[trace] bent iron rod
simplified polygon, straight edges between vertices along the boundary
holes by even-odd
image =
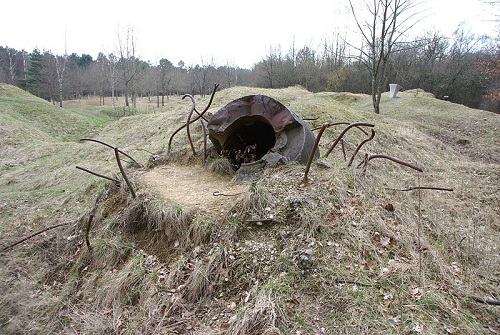
[[[202,117],[207,112],[213,101],[214,96],[217,89],[219,85],[218,84],[214,84],[214,88],[211,95],[209,102],[205,109],[200,113],[198,113],[198,116],[191,120],[190,123],[194,123],[195,122]],[[174,132],[171,136],[168,143],[168,150],[170,151],[171,146],[174,136],[185,127],[186,127],[186,124],[184,124],[175,131]]]
[[[109,144],[100,140],[95,139],[91,138],[83,138],[79,140],[82,141],[92,141],[106,146],[112,149],[115,149],[115,146]],[[142,164],[138,163],[135,159],[126,153],[119,149],[119,152],[130,159],[135,163],[140,166],[142,166]]]

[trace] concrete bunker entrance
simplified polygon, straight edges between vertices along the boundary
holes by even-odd
[[[271,124],[263,117],[259,115],[242,117],[231,124],[227,131],[228,136],[225,143],[223,155],[227,157],[234,166],[240,166],[241,164],[254,162],[262,158],[274,145],[276,141],[276,134]]]

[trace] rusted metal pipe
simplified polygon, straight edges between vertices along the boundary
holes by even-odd
[[[349,162],[347,166],[350,167],[353,162],[354,159],[356,155],[361,148],[364,144],[370,141],[374,138],[375,134],[375,132],[372,128],[370,137],[366,139],[360,143],[351,157]]]
[[[310,118],[302,118],[302,120],[307,121],[314,121],[319,119],[319,117],[312,117]]]
[[[1,250],[2,252],[14,247],[15,246],[20,244],[23,242],[36,236],[47,231],[63,226],[69,225],[70,224],[74,222],[64,222],[66,223],[62,223],[51,226],[36,232],[16,242],[5,247]]]
[[[367,165],[370,160],[377,158],[381,158],[390,160],[399,164],[402,165],[409,167],[420,172],[424,171],[419,167],[410,163],[401,160],[384,154],[376,154],[370,156],[366,158],[364,165],[364,172],[366,169]]]
[[[304,176],[302,182],[307,184],[308,180],[308,175],[314,156],[315,153],[317,149],[322,135],[325,130],[325,129],[329,127],[329,123],[325,123],[320,129],[318,134],[316,137],[315,142],[312,148],[307,161]]]
[[[369,123],[359,122],[355,123],[352,123],[347,126],[341,133],[333,143],[328,151],[326,152],[325,157],[327,157],[333,150],[338,143],[348,130],[352,128],[352,127],[356,127],[358,128],[362,126],[370,127],[374,127],[374,125]]]
[[[240,195],[242,194],[242,192],[234,194],[225,194],[218,191],[214,191],[216,192],[213,192],[213,196],[223,196],[228,197]]]
[[[203,111],[201,112],[200,117],[205,113],[207,112],[213,101],[214,97],[216,91],[219,86],[219,84],[215,83],[214,86],[209,102]],[[207,122],[209,121],[207,120],[206,120]]]
[[[136,198],[136,194],[135,191],[126,174],[121,163],[119,155],[119,149],[115,147],[115,156],[118,166],[123,177],[125,181],[128,186],[133,198],[135,199]]]
[[[203,132],[203,148],[204,152],[203,157],[203,163],[205,166],[207,159],[207,142],[208,132],[203,120],[201,120],[200,119]]]
[[[330,127],[338,125],[349,125],[352,123],[346,122],[337,122],[333,123],[329,123],[329,127]],[[366,135],[368,135],[368,131],[367,133],[363,128],[356,126],[356,128],[357,128],[361,131]],[[312,131],[319,130],[321,127],[322,126],[314,128],[313,127]]]
[[[89,216],[85,229],[85,240],[88,250],[90,251],[93,249],[91,245],[89,236],[92,223],[95,216],[95,214],[100,203],[103,199],[105,196],[105,192],[101,192],[97,198],[96,199],[95,204],[92,210],[90,211]]]
[[[208,105],[205,108],[201,113],[198,113],[195,108],[195,110],[198,114],[198,116],[191,120],[190,123],[195,123],[198,119],[203,118],[203,115],[207,112],[213,101],[214,96],[217,89],[219,85],[218,84],[214,84],[214,88],[211,95]],[[171,148],[171,144],[175,135],[185,127],[186,127],[186,124],[184,124],[175,131],[174,132],[171,136],[168,143],[168,150],[169,152]]]
[[[187,121],[185,125],[187,133],[187,135],[194,157],[196,154],[196,153],[192,139],[190,133],[190,128],[189,128],[191,117],[195,109],[195,103],[193,95],[187,94],[182,97],[182,99],[188,97],[191,99],[192,103],[192,105],[190,113],[188,115]]]
[[[76,166],[76,168],[89,173],[96,176],[112,181],[116,183],[116,184],[120,184],[120,181],[114,178],[102,175],[88,169],[78,166]]]
[[[82,141],[92,141],[106,146],[112,149],[115,149],[115,146],[109,144],[100,140],[95,139],[91,138],[83,138],[79,140]],[[143,166],[143,165],[139,163],[132,157],[123,151],[119,149],[119,152],[130,159],[135,163],[141,167]]]
[[[343,138],[340,142],[341,144],[342,154],[343,152],[344,162],[346,159],[346,154],[344,142]]]
[[[403,191],[422,190],[431,190],[444,191],[453,192],[454,190],[450,188],[433,187],[429,186],[416,186],[414,187],[409,187],[405,189],[401,189],[387,188],[386,189],[390,190],[399,191]]]

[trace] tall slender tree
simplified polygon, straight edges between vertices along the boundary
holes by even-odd
[[[65,72],[67,60],[67,54],[66,52],[63,56],[55,55],[54,58],[55,65],[57,77],[58,86],[59,100],[59,106],[62,107],[63,105],[63,98],[64,92],[63,87],[64,89]]]
[[[136,54],[136,42],[132,28],[128,27],[124,36],[118,31],[118,41],[119,63],[122,78],[125,90],[125,105],[129,108],[129,98],[131,91],[140,72],[140,61]]]
[[[359,9],[354,5],[353,0],[349,0],[349,5],[357,27],[362,36],[363,42],[362,48],[350,45],[359,51],[359,55],[357,59],[364,64],[369,71],[371,76],[371,91],[374,113],[380,113],[380,101],[382,90],[387,81],[386,74],[387,67],[390,57],[396,49],[402,50],[394,47],[400,43],[405,34],[418,22],[418,13],[415,12],[416,6],[421,3],[411,0],[362,0],[365,11]]]
[[[161,106],[164,106],[164,98],[166,94],[168,100],[168,93],[174,74],[174,67],[172,63],[168,59],[162,58],[157,66],[157,76],[158,74],[157,83],[157,88],[158,92],[157,96],[159,97],[161,94]],[[158,108],[159,106],[159,100],[157,100]]]

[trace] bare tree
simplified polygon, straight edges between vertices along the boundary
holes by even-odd
[[[125,87],[125,105],[129,108],[129,101],[130,91],[134,84],[134,82],[137,78],[139,74],[140,70],[139,58],[137,58],[136,53],[136,41],[134,37],[133,28],[128,27],[125,34],[125,39],[118,31],[118,41],[119,63],[121,70],[122,79]],[[134,95],[132,98],[135,99]]]
[[[315,85],[315,81],[317,81],[318,77],[318,70],[319,68],[315,51],[309,46],[305,46],[296,53],[295,60],[297,76],[298,83],[302,86],[309,90],[317,90],[317,85]]]
[[[258,67],[262,72],[262,76],[265,81],[265,87],[274,88],[276,84],[276,75],[279,61],[278,57],[279,57],[273,47],[270,47],[268,53],[261,61],[258,65]]]
[[[203,96],[209,93],[210,87],[215,80],[216,65],[213,59],[207,64],[204,63],[202,58],[201,62],[201,66],[197,64],[196,66],[190,67],[189,71],[190,77],[190,84],[191,88],[190,91],[194,94],[199,94]]]
[[[359,54],[356,58],[366,66],[370,73],[371,77],[371,90],[374,112],[378,114],[381,111],[379,107],[382,90],[386,82],[386,75],[387,65],[391,56],[395,51],[395,47],[401,40],[406,33],[419,21],[415,11],[416,6],[421,3],[411,0],[363,0],[366,12],[358,10],[353,3],[353,0],[349,0],[349,5],[356,24],[358,29],[361,33],[363,41],[363,47],[352,47],[358,50]],[[363,14],[369,13],[368,19],[362,19]]]
[[[94,75],[94,79],[96,82],[97,89],[99,93],[99,105],[105,105],[105,90],[106,84],[108,77],[108,60],[105,54],[101,52],[98,55],[93,67]]]
[[[168,99],[168,94],[172,80],[174,76],[174,67],[172,63],[168,59],[162,58],[157,66],[157,107],[159,107],[159,95],[161,95],[161,106],[164,106],[164,98],[166,94]]]
[[[108,55],[109,75],[109,82],[111,90],[112,104],[114,107],[115,105],[116,86],[117,76],[117,63],[118,61],[116,56],[112,53]]]
[[[64,92],[63,88],[65,76],[64,73],[65,73],[66,65],[68,57],[67,50],[67,39],[66,34],[65,32],[65,36],[64,47],[65,45],[64,55],[62,56],[55,54],[54,56],[54,60],[57,78],[58,88],[59,103],[59,107],[63,107],[63,102]]]
[[[58,86],[59,100],[59,107],[63,107],[63,97],[64,73],[66,68],[67,56],[66,54],[62,56],[56,55],[54,57],[54,61],[56,70]]]
[[[15,49],[6,47],[8,57],[9,65],[9,76],[12,83],[15,83],[15,68],[16,66],[15,61],[15,57],[17,53],[17,52]]]

